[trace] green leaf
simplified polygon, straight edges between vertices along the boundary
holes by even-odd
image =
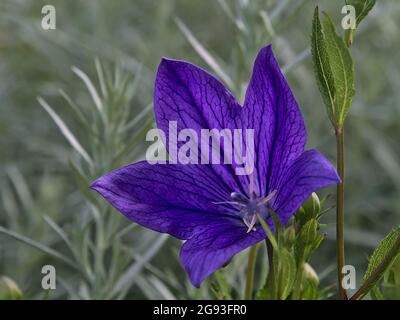
[[[346,30],[345,37],[345,42],[349,48],[352,44],[354,39],[354,35],[356,31],[356,29],[364,18],[368,15],[369,11],[373,8],[376,2],[376,0],[348,0],[346,1],[347,5],[351,5],[355,8],[356,20],[356,28],[354,29],[350,29]]]
[[[293,254],[285,248],[280,248],[278,258],[279,259],[278,280],[278,299],[284,300],[288,297],[292,290],[295,281],[296,275],[296,261]]]
[[[316,300],[320,299],[320,295],[318,287],[318,284],[314,281],[308,278],[304,278],[303,283],[302,299],[307,300]]]
[[[73,134],[61,118],[50,106],[43,98],[39,97],[38,96],[38,101],[40,104],[46,111],[49,114],[60,130],[61,132],[74,149],[85,159],[88,164],[92,165],[93,163],[92,159]]]
[[[361,287],[366,286],[362,293],[361,298],[367,294],[371,288],[375,286],[382,277],[384,273],[391,265],[394,260],[400,252],[400,227],[391,231],[381,242],[378,246],[373,253],[371,257],[368,265],[367,270],[363,278],[362,285]],[[374,276],[371,282],[367,283],[371,276]]]
[[[399,228],[392,230],[381,242],[375,250],[372,255],[369,261],[368,267],[363,280],[366,280],[366,278],[370,277],[373,272],[386,256],[387,254],[392,248],[400,236],[400,228]],[[392,262],[394,259],[397,255],[393,257]],[[396,254],[400,253],[400,250],[399,252]]]
[[[318,233],[318,223],[316,219],[311,219],[304,225],[300,231],[295,243],[295,253],[298,264],[305,262],[310,256],[313,250],[317,248],[323,239],[323,235]]]
[[[312,24],[311,51],[315,74],[316,75],[318,87],[320,91],[324,102],[327,108],[328,116],[334,126],[335,126],[335,120],[334,116],[335,112],[335,101],[334,103],[335,92],[334,79],[326,46],[326,41],[324,36],[319,18],[318,5],[315,9]]]
[[[323,30],[325,35],[326,47],[333,77],[335,91],[334,96],[334,106],[335,104],[334,115],[336,126],[342,127],[344,123],[347,114],[352,102],[352,99],[355,93],[354,76],[354,68],[352,59],[349,50],[342,39],[337,33],[334,25],[328,15],[324,12],[323,25]]]
[[[374,6],[376,2],[376,0],[348,0],[346,1],[347,5],[351,5],[355,8],[356,14],[356,27],[358,27],[358,26],[363,19],[367,16],[369,12]]]
[[[316,220],[317,219],[311,219],[305,224],[300,233],[299,238],[300,236],[300,241],[307,245],[313,243],[317,237],[317,233],[318,223]]]
[[[64,262],[70,266],[76,269],[78,269],[76,263],[64,255],[53,249],[47,246],[27,237],[13,231],[0,226],[0,233],[2,233],[12,237],[13,238],[19,241],[37,249],[51,256]]]
[[[385,299],[382,293],[379,289],[380,288],[375,287],[373,289],[372,287],[370,294],[371,294],[371,298],[374,300],[383,300]]]
[[[217,61],[213,56],[200,42],[192,33],[184,23],[179,18],[175,18],[175,21],[178,27],[184,35],[188,41],[194,49],[199,55],[207,64],[225,83],[228,87],[233,88],[234,84],[232,80],[225,72],[223,68],[219,65]]]
[[[103,109],[103,105],[98,93],[94,85],[88,76],[83,71],[76,67],[74,65],[71,70],[83,81],[87,88],[91,96],[94,103],[94,104],[100,113],[102,113]]]

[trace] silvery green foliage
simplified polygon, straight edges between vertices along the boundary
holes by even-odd
[[[104,68],[97,59],[95,64],[100,90],[98,91],[94,82],[80,69],[73,66],[72,70],[84,85],[91,100],[86,106],[79,105],[65,92],[61,90],[61,95],[72,110],[75,116],[86,132],[85,143],[80,141],[78,135],[73,133],[58,113],[42,97],[38,97],[38,102],[50,116],[74,151],[75,155],[69,164],[71,174],[75,179],[80,195],[84,197],[86,202],[73,218],[78,224],[80,228],[70,228],[59,224],[44,212],[40,213],[43,220],[50,228],[49,232],[59,244],[49,246],[15,231],[1,227],[0,231],[43,252],[65,267],[71,269],[71,273],[60,273],[58,277],[61,285],[68,297],[84,299],[105,299],[126,297],[133,286],[158,285],[160,281],[153,275],[153,283],[137,282],[143,271],[149,267],[149,262],[158,253],[167,238],[139,230],[132,231],[136,226],[126,222],[119,215],[111,214],[112,208],[104,205],[88,189],[91,180],[101,172],[108,171],[124,162],[127,157],[131,158],[140,157],[141,143],[145,134],[152,124],[152,119],[147,116],[150,106],[135,114],[131,101],[137,90],[138,80],[142,76],[139,69],[134,79],[118,66],[115,70]],[[163,298],[174,298],[170,291],[165,288]],[[57,293],[62,295],[62,289]],[[127,239],[131,237],[128,244]]]

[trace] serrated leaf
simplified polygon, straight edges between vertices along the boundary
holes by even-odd
[[[366,286],[363,290],[360,298],[366,295],[377,283],[382,277],[384,273],[398,255],[400,252],[400,227],[391,231],[381,242],[375,250],[370,258],[366,273],[364,275],[361,287]],[[374,276],[372,280],[368,284],[367,281],[369,281],[371,276]]]
[[[321,92],[322,97],[327,109],[328,116],[334,126],[335,126],[335,122],[334,115],[335,105],[334,101],[335,93],[334,78],[332,72],[328,54],[327,52],[325,36],[324,36],[319,18],[319,10],[316,6],[312,23],[311,50],[312,58],[319,91]]]
[[[285,248],[281,248],[279,252],[279,258],[278,256],[279,261],[278,278],[278,299],[284,300],[288,297],[292,290],[295,281],[296,275],[296,262],[293,254]]]
[[[363,280],[366,280],[372,273],[376,268],[382,261],[386,256],[398,239],[400,235],[400,228],[391,231],[381,242],[375,250],[372,255],[369,261],[368,267]],[[394,259],[397,255],[391,260],[393,261]]]
[[[334,112],[335,123],[340,127],[342,127],[344,123],[347,114],[352,102],[352,99],[355,93],[354,80],[354,68],[352,58],[349,51],[341,37],[337,33],[334,25],[328,15],[324,12],[323,25],[323,30],[326,42],[326,47],[334,83],[334,103],[335,107]]]

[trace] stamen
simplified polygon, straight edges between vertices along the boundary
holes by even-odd
[[[277,192],[277,190],[273,190],[269,195],[263,198],[258,202],[257,201],[257,205],[261,205],[266,203],[270,201],[275,195]]]
[[[255,213],[252,218],[252,220],[250,224],[248,226],[246,222],[246,224],[248,227],[247,233],[249,233],[251,231],[256,231],[256,228],[254,226],[257,220],[257,216]]]
[[[238,192],[233,192],[229,195],[233,201],[211,202],[214,204],[225,204],[236,205],[240,207],[240,209],[237,213],[244,223],[247,228],[247,234],[251,231],[256,231],[255,226],[257,222],[257,212],[263,219],[267,219],[269,214],[268,213],[269,208],[267,207],[267,203],[277,194],[277,190],[273,190],[270,194],[263,198],[257,198],[252,189],[254,188],[254,180],[253,173],[250,177],[250,198]]]
[[[235,202],[239,202],[245,204],[247,204],[249,201],[249,199],[245,196],[242,194],[238,192],[232,192],[230,195],[230,196]]]

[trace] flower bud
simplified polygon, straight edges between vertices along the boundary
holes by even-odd
[[[304,263],[304,267],[303,265],[304,271],[304,277],[307,279],[313,281],[317,286],[319,283],[319,278],[316,272],[312,266],[308,263]]]
[[[0,278],[0,300],[17,300],[22,299],[23,294],[22,293],[17,284],[11,279],[7,277],[3,276],[1,277]]]

